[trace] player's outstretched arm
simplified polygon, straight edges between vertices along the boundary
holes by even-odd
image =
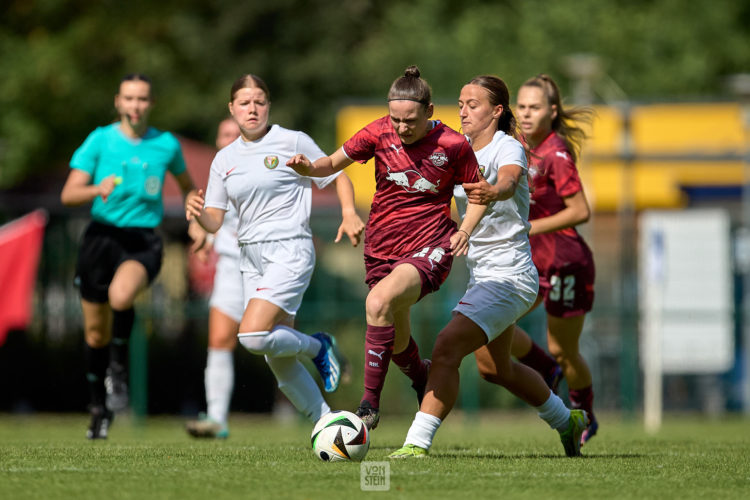
[[[477,183],[465,183],[462,185],[467,195],[468,199],[471,203],[482,203],[487,204],[494,201],[506,200],[512,197],[518,184],[523,171],[520,166],[513,164],[504,165],[498,169],[497,182],[493,185],[489,184],[483,177]]]
[[[339,242],[344,234],[348,236],[353,246],[357,246],[360,241],[361,235],[365,227],[364,223],[356,212],[354,201],[354,192],[352,183],[348,176],[342,172],[336,179],[336,188],[342,211],[342,222],[339,228],[335,242]]]
[[[353,162],[340,149],[329,156],[320,158],[313,163],[304,154],[298,154],[294,156],[285,164],[301,175],[311,177],[326,177],[335,173],[343,169]]]

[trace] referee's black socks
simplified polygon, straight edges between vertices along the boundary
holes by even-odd
[[[128,365],[128,360],[129,342],[135,318],[134,308],[132,308],[122,311],[113,310],[113,318],[112,335],[110,357],[110,363],[116,365],[120,368],[127,369]]]
[[[92,406],[103,406],[105,402],[105,393],[104,380],[109,360],[109,351],[108,346],[98,348],[94,348],[85,343],[85,349],[86,376],[88,384],[90,396],[90,402]]]

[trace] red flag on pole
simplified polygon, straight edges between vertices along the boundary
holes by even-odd
[[[0,227],[0,287],[2,298],[0,302],[0,347],[4,343],[10,329],[25,329],[31,321],[33,289],[35,285],[45,226],[47,221],[47,213],[42,210],[37,210],[27,215]]]

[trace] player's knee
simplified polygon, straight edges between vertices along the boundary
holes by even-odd
[[[571,360],[576,356],[570,356],[572,354],[562,349],[558,349],[550,348],[550,354],[560,366],[566,365],[571,363]]]
[[[479,372],[481,378],[485,381],[498,385],[504,386],[508,380],[503,376],[502,372],[495,370],[484,370],[480,369]]]
[[[478,362],[477,367],[481,378],[486,381],[498,385],[505,386],[510,379],[511,372],[506,367],[493,364],[487,364]]]
[[[208,347],[214,349],[230,351],[233,351],[237,344],[237,336],[234,334],[228,337],[214,338],[213,339],[209,338]]]
[[[371,293],[366,297],[366,314],[369,322],[378,319],[383,320],[391,315],[391,304],[380,295]]]
[[[108,300],[111,307],[116,310],[126,310],[133,307],[134,299],[131,293],[125,291],[117,287],[111,287],[108,291]]]
[[[455,350],[451,350],[449,346],[442,344],[436,344],[433,349],[432,355],[431,357],[433,366],[437,365],[444,366],[449,368],[456,369],[459,367],[463,357],[458,354]]]
[[[84,334],[86,343],[93,348],[102,348],[108,345],[111,339],[111,333],[105,329],[101,328],[93,327],[87,327]]]
[[[218,349],[231,351],[236,347],[237,341],[237,334],[228,330],[216,329],[209,332],[208,347],[214,349]]]
[[[238,334],[239,341],[245,349],[255,354],[265,354],[271,351],[272,344],[272,337],[269,331],[262,331],[260,332],[247,332]]]

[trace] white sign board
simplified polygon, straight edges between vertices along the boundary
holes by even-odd
[[[644,367],[655,351],[660,352],[661,373],[672,374],[721,373],[732,368],[734,357],[734,312],[732,263],[729,215],[721,208],[679,211],[647,211],[640,218],[639,287],[639,306],[641,321],[640,336],[641,360]]]

